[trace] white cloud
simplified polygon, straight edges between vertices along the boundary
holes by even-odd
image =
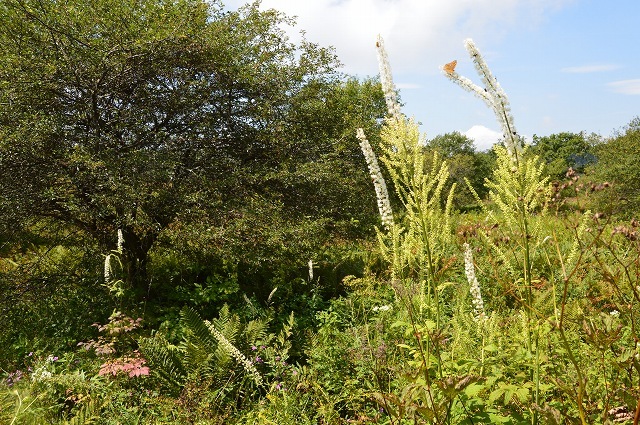
[[[478,151],[484,151],[492,148],[494,144],[499,142],[503,136],[501,132],[495,131],[481,125],[475,125],[462,134],[473,140],[476,147]]]
[[[606,84],[615,92],[630,95],[640,95],[640,79],[632,79],[630,80],[624,80],[612,82]]]
[[[417,71],[439,73],[439,65],[450,61],[457,55],[464,55],[462,40],[469,37],[479,40],[503,37],[510,29],[526,26],[535,26],[550,13],[576,0],[426,0],[262,0],[262,9],[272,8],[297,17],[297,26],[288,32],[295,42],[300,30],[304,30],[309,40],[324,46],[335,46],[339,58],[345,65],[346,72],[362,75],[377,75],[377,67],[374,42],[376,35],[380,34],[384,37],[394,71],[401,72]],[[232,9],[244,2],[236,0],[228,0],[226,5]]]
[[[593,65],[588,65],[562,68],[561,71],[567,73],[589,73],[609,71],[619,69],[620,67],[619,65],[611,64],[595,64]]]

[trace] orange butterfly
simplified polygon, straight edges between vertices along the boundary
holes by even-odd
[[[451,75],[452,74],[455,72],[455,68],[457,64],[457,60],[453,60],[453,61],[448,63],[443,66],[444,71]]]

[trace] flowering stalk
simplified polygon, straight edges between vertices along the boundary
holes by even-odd
[[[117,232],[117,246],[116,251],[120,254],[122,254],[123,250],[124,238],[122,229],[118,229]]]
[[[246,358],[222,333],[217,330],[210,321],[206,320],[204,322],[218,342],[224,349],[242,365],[246,372],[250,374],[258,385],[262,385],[262,377],[258,371],[253,365],[251,361]]]
[[[107,285],[111,282],[112,275],[111,258],[111,254],[107,254],[105,258],[104,267],[104,280]]]
[[[484,88],[479,87],[468,79],[459,75],[453,67],[446,66],[442,68],[446,77],[466,90],[474,94],[483,100],[493,111],[502,128],[504,139],[504,145],[513,161],[517,163],[519,154],[522,149],[522,144],[517,134],[509,102],[505,92],[491,72],[487,64],[472,40],[468,38],[465,42],[465,46],[474,63],[475,67],[485,86]]]
[[[484,305],[478,281],[475,274],[475,269],[473,261],[473,256],[471,248],[468,243],[464,243],[464,250],[465,273],[470,286],[470,291],[472,298],[472,302],[474,309],[474,316],[476,321],[482,321],[486,319],[486,315],[484,309]]]
[[[379,212],[381,217],[382,223],[386,230],[389,230],[393,224],[393,214],[385,181],[383,177],[375,154],[372,149],[370,144],[367,139],[362,128],[357,129],[357,137],[360,141],[360,146],[363,153],[369,169],[370,175],[374,184]]]
[[[378,35],[376,44],[381,83],[389,115],[398,120],[401,118],[400,106],[397,98],[395,84],[394,86],[389,60],[384,46],[384,42],[381,36]]]

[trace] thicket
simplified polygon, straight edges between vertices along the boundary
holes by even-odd
[[[503,129],[504,141],[490,152],[477,152],[466,137],[456,132],[425,140],[414,121],[402,114],[382,39],[377,40],[381,79],[359,81],[339,74],[332,52],[306,41],[293,46],[279,27],[289,19],[255,4],[226,13],[220,3],[191,0],[71,2],[8,0],[0,4],[0,324],[0,423],[326,424],[355,423],[509,424],[638,423],[640,419],[640,258],[636,154],[640,131],[637,118],[610,139],[567,133],[535,138],[529,147],[518,136],[507,97],[472,41],[465,42],[482,82],[480,86],[455,71],[455,62],[443,66],[443,74],[487,103]]]

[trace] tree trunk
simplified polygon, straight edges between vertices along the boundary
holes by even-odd
[[[123,242],[123,265],[126,282],[133,290],[137,301],[145,301],[149,299],[150,295],[150,281],[147,268],[150,250],[157,238],[158,234],[154,232],[141,235],[136,234],[131,228],[123,229],[124,244]]]

